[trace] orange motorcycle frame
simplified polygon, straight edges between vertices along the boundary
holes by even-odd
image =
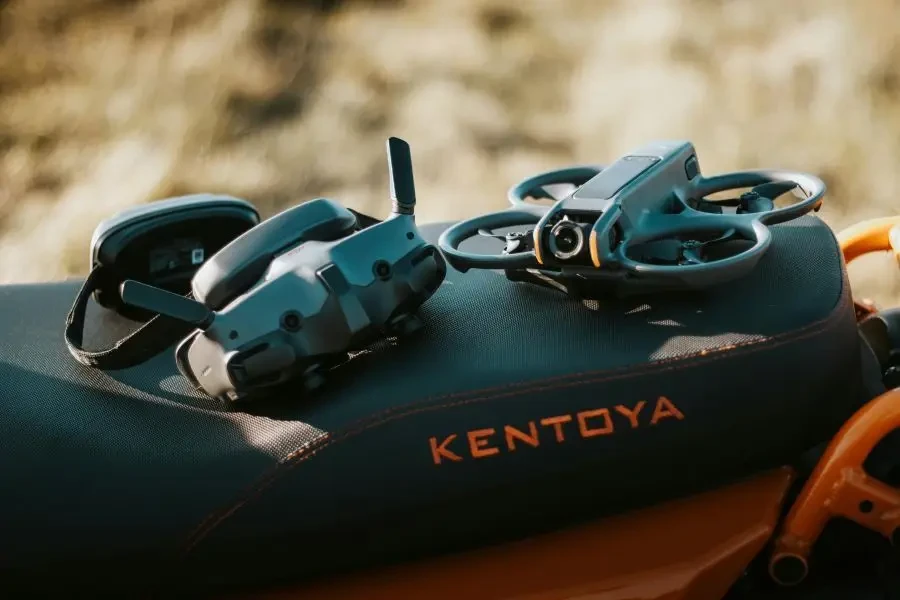
[[[577,528],[545,534],[521,541],[395,567],[370,574],[358,574],[337,580],[256,594],[256,598],[275,600],[326,598],[333,600],[393,600],[403,598],[437,600],[563,600],[572,599],[720,600],[775,532],[783,501],[793,477],[792,470],[784,468],[695,496],[593,522]]]
[[[841,516],[880,534],[900,545],[900,491],[873,478],[864,470],[863,465],[874,448],[889,434],[900,427],[900,387],[889,391],[864,406],[846,423],[832,440],[784,521],[769,563],[769,570],[772,578],[784,585],[794,585],[805,579],[809,570],[808,559],[814,545],[830,520]],[[846,263],[871,252],[892,252],[900,264],[900,217],[889,217],[862,222],[844,231],[838,236]],[[863,319],[871,309],[871,303],[857,302],[857,315]]]

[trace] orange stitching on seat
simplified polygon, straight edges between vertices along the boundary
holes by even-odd
[[[465,392],[460,392],[429,398],[386,410],[357,421],[342,431],[334,434],[326,434],[290,452],[267,473],[263,474],[241,499],[224,511],[213,511],[191,532],[183,549],[182,556],[186,556],[215,529],[250,501],[256,499],[284,473],[314,456],[327,447],[345,441],[384,424],[421,413],[457,407],[474,403],[516,396],[524,393],[554,390],[638,376],[648,369],[657,373],[687,369],[735,355],[736,349],[747,349],[741,354],[749,354],[813,336],[826,330],[839,321],[846,311],[846,306],[841,306],[842,310],[836,310],[827,316],[798,330],[760,339],[718,348],[713,351],[703,351],[675,358],[664,359],[634,367],[622,367],[612,370],[599,370],[559,376],[523,383],[510,384]],[[441,404],[426,404],[473,394],[481,394],[470,398]],[[575,381],[565,381],[574,378],[602,374],[608,375]],[[846,293],[846,287],[840,295],[843,300]],[[505,389],[513,391],[491,394]],[[616,374],[609,373],[625,370]]]

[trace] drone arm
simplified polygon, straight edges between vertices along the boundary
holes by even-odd
[[[771,244],[771,231],[757,218],[739,218],[732,215],[709,215],[677,218],[673,216],[666,216],[666,220],[655,223],[650,229],[655,233],[641,235],[639,239],[626,233],[626,237],[616,251],[616,259],[623,269],[638,276],[652,277],[679,282],[689,287],[713,285],[739,277],[753,268]],[[670,238],[690,233],[707,232],[725,232],[730,229],[735,229],[747,239],[753,242],[753,246],[737,255],[708,263],[684,265],[669,265],[649,264],[633,260],[628,255],[628,247],[641,243]]]
[[[519,209],[532,206],[524,200],[529,196],[540,199],[559,200],[541,188],[546,186],[564,184],[571,184],[577,186],[581,186],[599,173],[604,168],[601,166],[585,165],[553,170],[535,175],[525,179],[510,188],[507,195],[510,203],[513,207]]]
[[[520,225],[534,225],[540,218],[540,212],[531,210],[510,209],[485,215],[455,224],[443,232],[438,241],[438,243],[449,264],[461,272],[465,272],[470,268],[491,269],[523,269],[537,267],[538,264],[534,250],[519,254],[501,255],[488,255],[466,252],[458,249],[462,242],[478,234],[479,229],[489,230]]]
[[[634,244],[673,238],[680,236],[703,233],[708,234],[718,234],[734,228],[747,239],[756,240],[759,236],[760,229],[753,224],[759,221],[759,215],[753,214],[740,215],[736,214],[718,214],[695,212],[687,212],[678,214],[670,214],[648,213],[642,217],[638,227],[631,227],[624,232],[627,243]]]
[[[761,214],[757,217],[764,225],[771,225],[791,220],[809,212],[818,209],[826,192],[826,184],[820,179],[812,174],[773,169],[762,169],[730,173],[701,179],[692,184],[691,192],[694,197],[699,198],[726,189],[761,186],[774,183],[792,183],[801,188],[806,196],[804,200],[789,206]]]

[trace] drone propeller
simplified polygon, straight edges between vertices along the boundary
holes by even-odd
[[[722,213],[721,207],[737,207],[740,213],[756,213],[772,211],[775,207],[774,199],[796,188],[798,184],[792,181],[776,181],[757,185],[747,192],[738,197],[714,201],[700,200],[697,208],[705,212]]]
[[[547,199],[548,200],[557,201],[558,199],[543,186],[538,186],[528,191],[528,196],[537,200]]]
[[[579,187],[577,184],[568,182],[560,183],[548,183],[544,185],[538,185],[528,190],[527,196],[534,200],[548,200],[555,203],[566,197]]]
[[[502,254],[512,254],[526,247],[525,241],[530,236],[531,232],[524,232],[518,231],[505,234],[496,234],[485,228],[478,228],[478,235],[498,240],[505,243],[505,247]]]
[[[700,255],[707,248],[711,246],[733,240],[737,237],[737,230],[733,228],[726,230],[726,232],[717,238],[701,242],[697,240],[689,240],[681,244],[681,253],[682,257],[687,264],[701,264],[704,262]]]
[[[492,233],[490,230],[483,228],[478,228],[478,234],[482,236],[497,239],[501,241],[506,241],[506,235],[496,234]]]
[[[790,181],[775,181],[758,185],[752,188],[749,193],[754,193],[761,197],[771,199],[775,199],[799,186],[796,182]]]
[[[639,262],[645,262],[649,264],[668,264],[685,265],[702,264],[707,262],[702,256],[704,251],[712,246],[740,238],[736,229],[732,228],[715,238],[703,241],[692,239],[682,241],[676,237],[668,237],[642,244],[643,251]]]

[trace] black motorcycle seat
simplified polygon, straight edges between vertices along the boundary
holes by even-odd
[[[794,460],[801,452],[828,439],[865,398],[858,333],[843,260],[833,232],[815,216],[773,227],[773,246],[748,278],[704,292],[582,303],[551,290],[508,281],[500,271],[447,272],[446,281],[420,312],[426,327],[416,337],[380,344],[343,365],[313,400],[287,389],[277,401],[227,408],[195,392],[178,373],[170,351],[142,365],[113,373],[89,369],[69,357],[62,335],[63,323],[80,281],[0,286],[0,308],[5,334],[0,342],[0,478],[0,581],[100,590],[132,591],[167,585],[202,587],[261,584],[298,579],[518,537],[700,489]],[[86,345],[100,347],[135,325],[93,304],[87,318]],[[425,238],[435,241],[447,224],[422,226]]]

